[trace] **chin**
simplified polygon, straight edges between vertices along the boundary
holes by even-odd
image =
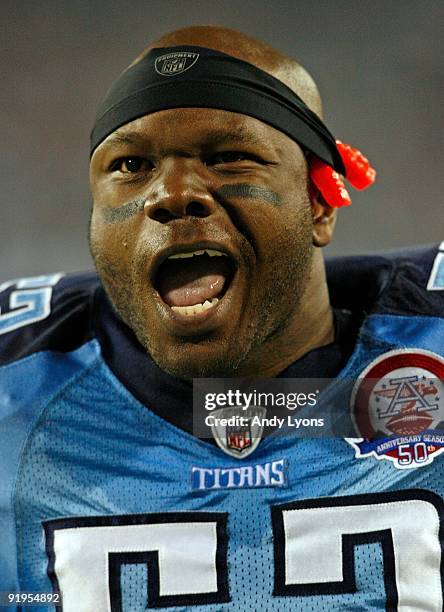
[[[177,378],[188,379],[204,377],[217,377],[226,378],[239,376],[238,371],[242,358],[238,355],[233,355],[229,348],[222,346],[213,340],[196,342],[187,342],[167,349],[154,346],[150,342],[147,347],[149,354],[159,367],[169,374]]]

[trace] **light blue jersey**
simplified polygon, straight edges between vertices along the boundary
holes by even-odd
[[[229,612],[251,610],[311,612],[400,610],[404,612],[439,611],[443,608],[442,580],[443,440],[399,433],[371,446],[362,439],[297,439],[286,436],[268,436],[249,457],[240,461],[168,422],[134,396],[107,365],[99,339],[83,335],[75,348],[37,350],[0,367],[0,478],[0,591],[14,593],[61,593],[62,603],[56,608],[65,612],[141,612],[149,608],[176,611]],[[438,316],[381,313],[371,314],[363,324],[355,350],[339,378],[349,379],[369,372],[385,380],[408,368],[412,379],[421,368],[438,376],[443,363],[444,320]],[[10,610],[55,611],[53,604],[11,606]]]

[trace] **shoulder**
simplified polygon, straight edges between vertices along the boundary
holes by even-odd
[[[444,241],[443,243],[365,255],[331,258],[326,261],[328,282],[332,302],[335,307],[367,312],[383,312],[397,314],[407,314],[431,316],[443,316],[444,304]]]
[[[92,317],[94,296],[100,284],[96,274],[91,272],[66,275],[58,273],[11,280],[0,284],[0,366],[22,359],[37,352],[50,350],[64,352],[73,351],[92,338]]]

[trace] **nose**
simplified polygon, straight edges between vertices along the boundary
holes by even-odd
[[[161,223],[166,223],[170,221],[188,216],[193,217],[207,217],[214,211],[215,203],[211,194],[196,165],[199,161],[192,159],[176,159],[164,162],[159,166],[156,179],[151,183],[144,207],[145,214],[151,219]]]

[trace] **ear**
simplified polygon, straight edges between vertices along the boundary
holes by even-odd
[[[313,245],[317,247],[323,247],[329,244],[332,237],[336,221],[337,213],[337,209],[331,207],[327,204],[319,190],[312,184],[309,185],[309,196],[311,204],[313,223]]]

